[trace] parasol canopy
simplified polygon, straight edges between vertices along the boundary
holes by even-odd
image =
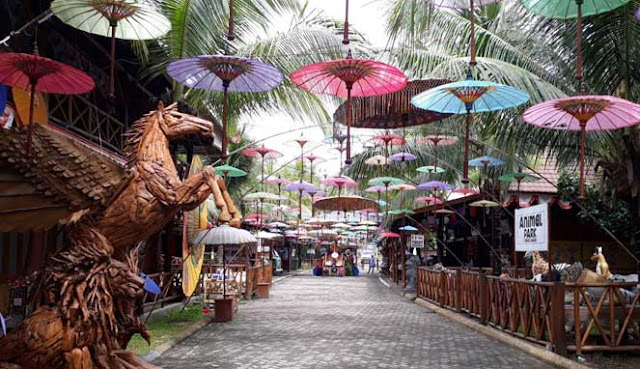
[[[212,91],[223,91],[223,116],[222,157],[225,158],[227,154],[227,128],[228,92],[249,93],[268,91],[279,86],[285,78],[276,67],[256,60],[240,57],[221,55],[203,55],[195,57],[182,59],[168,64],[167,73],[174,79],[187,87]]]
[[[286,186],[285,186],[284,190],[287,191],[293,192],[293,191],[297,192],[301,192],[316,191],[317,190],[315,186],[307,182],[301,181],[299,182],[295,182],[291,183]]]
[[[248,231],[231,227],[227,224],[222,224],[220,226],[202,231],[195,236],[192,243],[195,244],[218,245],[237,245],[252,244],[257,242],[257,239]]]
[[[398,185],[403,184],[406,182],[402,179],[393,177],[377,177],[370,180],[369,180],[368,184],[371,186],[383,186],[388,187],[391,185]]]
[[[469,0],[429,0],[432,4],[439,7],[462,10],[467,10],[471,8],[471,4]],[[484,6],[498,3],[501,0],[473,0],[473,8],[479,8]]]
[[[411,153],[405,152],[400,152],[395,154],[394,154],[389,157],[389,160],[393,162],[405,162],[412,161],[417,159],[417,156]]]
[[[401,236],[399,234],[392,232],[385,232],[380,235],[380,238],[400,238]]]
[[[397,209],[389,211],[388,214],[395,215],[411,215],[415,213],[412,209],[402,208],[404,209]]]
[[[538,177],[521,172],[512,172],[514,173],[509,173],[499,176],[498,179],[499,180],[503,182],[535,182],[541,179]]]
[[[414,232],[419,230],[417,228],[410,225],[408,225],[406,226],[400,227],[399,230],[409,232]]]
[[[272,228],[280,228],[284,229],[286,228],[290,228],[290,226],[288,224],[280,222],[273,222],[268,224],[267,223],[267,227]]]
[[[314,204],[315,208],[324,211],[356,211],[369,208],[379,209],[378,204],[373,200],[358,196],[342,196],[338,197],[328,197],[317,200]]]
[[[414,97],[411,102],[417,107],[428,110],[433,110],[445,113],[458,114],[466,113],[466,122],[463,179],[463,183],[468,183],[468,166],[470,127],[472,119],[471,113],[497,111],[512,108],[526,103],[529,99],[529,94],[516,88],[487,81],[475,81],[470,75],[466,80],[439,86]]]
[[[476,201],[469,204],[469,206],[476,207],[487,208],[492,207],[496,207],[501,206],[497,203],[492,201],[486,200],[479,200],[481,201]]]
[[[263,146],[255,148],[249,148],[242,151],[242,154],[248,157],[255,158],[270,159],[274,159],[282,157],[281,153],[274,149],[267,148]]]
[[[114,96],[115,48],[115,39],[136,40],[149,40],[158,38],[168,33],[171,28],[171,22],[161,13],[147,4],[132,0],[54,0],[50,6],[52,13],[63,22],[79,30],[97,35],[111,38],[111,57],[109,95]]]
[[[282,186],[280,185],[285,185],[285,186],[292,183],[292,181],[284,178],[278,178],[270,177],[266,179],[266,183],[270,185],[277,185]]]
[[[426,191],[436,191],[443,190],[441,191],[453,190],[454,186],[448,183],[440,181],[431,181],[423,183],[422,183],[417,186],[417,190]]]
[[[373,166],[382,166],[390,164],[388,158],[382,155],[376,155],[366,159],[364,162],[365,164]]]
[[[458,137],[454,136],[440,135],[428,135],[423,137],[416,139],[416,143],[427,145],[436,146],[447,146],[452,145],[458,142]]]
[[[416,187],[416,186],[409,184],[400,184],[396,185],[393,185],[389,187],[389,190],[404,191],[410,191],[418,189]]]
[[[347,59],[342,59],[327,61],[305,66],[291,74],[291,79],[297,86],[314,93],[338,96],[347,98],[347,141],[346,148],[347,154],[346,164],[351,164],[351,137],[352,97],[365,97],[393,93],[405,87],[408,82],[407,78],[401,71],[394,67],[383,63],[370,60],[354,59],[349,56]]]
[[[578,5],[576,0],[521,0],[521,3],[530,11],[542,17],[560,19],[573,19],[578,17]],[[581,6],[581,16],[589,16],[602,14],[611,11],[629,3],[629,0],[585,0]]]
[[[468,161],[469,165],[475,167],[486,167],[501,166],[505,164],[503,160],[489,156],[483,156],[475,158]]]
[[[279,196],[271,193],[265,192],[254,192],[256,193],[252,193],[248,194],[243,197],[243,201],[277,201],[281,198]]]
[[[379,186],[373,186],[369,187],[364,191],[367,192],[372,193],[383,192],[387,191],[387,188],[385,186],[381,186],[377,185]]]
[[[0,53],[0,85],[6,85],[20,88],[30,92],[29,124],[27,140],[27,155],[30,151],[33,128],[33,118],[34,100],[36,96],[36,91],[47,93],[64,94],[82,94],[91,91],[95,86],[93,79],[86,74],[68,65],[36,55],[17,53]]]
[[[443,201],[438,198],[431,196],[427,196],[423,197],[419,197],[415,199],[416,202],[421,203],[425,203],[429,205],[434,205],[443,204]]]
[[[529,124],[549,129],[568,130],[580,130],[580,197],[584,199],[584,176],[585,146],[586,131],[593,131],[614,130],[636,125],[640,120],[640,106],[627,100],[611,96],[575,96],[565,98],[555,99],[538,104],[526,110],[523,116],[524,121]]]
[[[436,174],[443,173],[446,171],[443,168],[430,165],[426,166],[419,167],[415,170],[422,173],[426,173],[430,174],[432,173]]]
[[[222,176],[226,178],[235,177],[242,177],[247,175],[247,172],[235,167],[227,165],[221,165],[223,166],[219,166],[212,168],[215,170],[216,174]]]
[[[475,190],[467,188],[458,188],[454,190],[451,192],[456,193],[466,195],[478,194],[479,193]]]
[[[390,146],[397,146],[406,144],[406,139],[403,137],[394,133],[386,132],[387,133],[376,135],[370,140],[379,145]]]
[[[346,176],[337,176],[335,177],[329,177],[322,181],[322,184],[326,186],[338,187],[339,188],[347,187],[354,188],[358,186],[358,183],[352,179]]]
[[[444,79],[429,79],[409,81],[406,87],[396,92],[377,96],[354,98],[352,102],[352,127],[359,128],[384,129],[394,129],[431,123],[445,118],[450,115],[418,109],[410,103],[412,97],[431,88],[450,82]],[[343,102],[333,115],[335,121],[346,125],[347,104]]]

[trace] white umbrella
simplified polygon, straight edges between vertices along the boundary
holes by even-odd
[[[253,244],[257,243],[257,239],[248,231],[231,227],[227,223],[220,226],[199,232],[193,240],[193,244],[217,245],[222,247],[223,263],[223,298],[226,299],[226,260],[224,252],[224,245],[240,245]]]

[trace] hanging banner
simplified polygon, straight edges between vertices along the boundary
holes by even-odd
[[[542,204],[525,208],[515,210],[515,251],[521,252],[532,251],[548,251],[549,243],[549,209],[548,204]]]
[[[422,234],[412,234],[411,236],[410,247],[415,248],[424,248],[425,246],[425,236]]]

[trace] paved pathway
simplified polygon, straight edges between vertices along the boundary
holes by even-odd
[[[440,317],[432,312],[405,301],[382,285],[377,278],[363,277],[353,278],[317,277],[302,275],[287,278],[272,288],[270,299],[253,301],[241,306],[233,322],[224,324],[210,324],[153,362],[165,369],[215,368],[232,369],[248,368],[264,369],[366,368],[501,369],[549,369],[550,367],[518,351]]]

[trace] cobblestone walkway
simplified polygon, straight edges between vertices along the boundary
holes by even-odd
[[[301,368],[309,369],[324,368],[396,368],[471,369],[489,368],[546,369],[550,367],[518,351],[442,318],[427,310],[405,301],[385,287],[375,278],[363,276],[356,278],[313,277],[304,275],[287,278],[272,288],[270,299],[253,301],[241,306],[233,322],[224,324],[210,324],[153,362],[166,369],[217,368],[229,369],[242,368],[282,369]]]

